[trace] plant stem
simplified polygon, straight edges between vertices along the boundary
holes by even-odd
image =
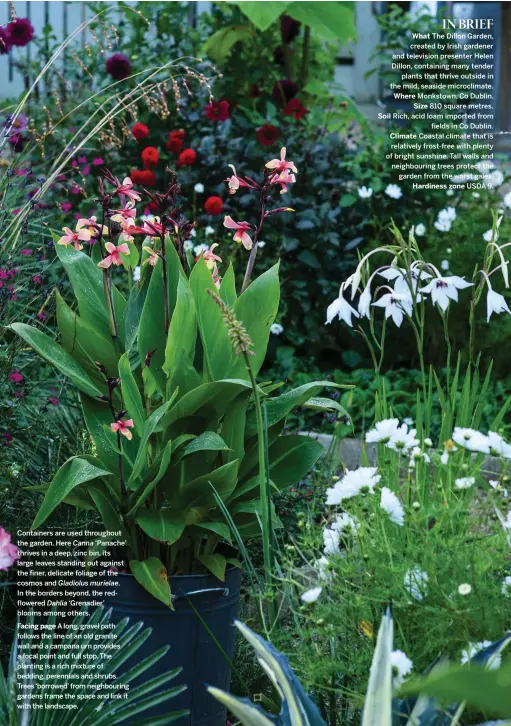
[[[266,185],[263,185],[260,195],[261,213],[259,224],[254,235],[252,251],[251,250],[242,286],[241,293],[243,293],[249,285],[255,262],[258,247],[257,243],[258,237],[264,222],[265,214],[265,205],[264,198],[266,191]]]
[[[168,284],[166,262],[165,239],[164,232],[161,236],[162,258],[162,264],[164,296],[164,303],[165,325],[165,334],[167,335],[169,330],[170,320],[169,312],[168,295]]]

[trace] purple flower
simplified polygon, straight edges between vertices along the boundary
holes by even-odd
[[[68,201],[65,201],[61,204],[61,208],[64,213],[68,213],[72,208],[72,204]]]
[[[78,158],[78,162],[81,164],[85,164],[87,163],[87,159],[85,155],[84,157],[83,155]]]
[[[27,248],[20,250],[20,254],[23,256],[28,256],[32,255],[32,250],[28,248]]]
[[[94,157],[93,163],[92,161],[93,166],[101,166],[105,163],[103,158],[101,157],[96,157],[95,159]]]
[[[6,29],[11,45],[21,47],[25,46],[34,38],[34,29],[28,18],[17,18],[6,25]]]
[[[131,72],[131,65],[129,60],[124,54],[116,53],[106,60],[106,72],[111,75],[114,80],[122,80],[128,77]]]
[[[83,167],[82,172],[83,176],[87,176],[90,172],[90,166],[87,165]]]

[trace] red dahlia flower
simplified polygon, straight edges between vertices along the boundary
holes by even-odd
[[[295,97],[299,89],[296,83],[289,79],[284,79],[277,82],[274,86],[271,93],[272,99],[276,105],[284,107],[289,100]]]
[[[257,130],[257,138],[259,142],[263,146],[270,146],[275,143],[279,136],[279,129],[271,124],[265,124]]]
[[[183,145],[185,134],[184,130],[172,130],[169,134],[167,145],[167,149],[172,153],[179,154],[181,151]]]
[[[205,200],[204,207],[205,212],[210,215],[215,216],[221,214],[224,206],[223,201],[220,197],[216,196],[210,196]]]
[[[131,72],[131,65],[129,60],[124,54],[116,53],[106,60],[106,71],[111,75],[114,80],[122,80],[128,77]]]
[[[158,163],[159,159],[159,154],[158,150],[154,147],[149,146],[145,148],[142,152],[141,157],[145,169],[151,169],[155,167]]]
[[[178,158],[178,165],[183,166],[191,165],[195,162],[197,155],[195,151],[191,148],[187,148],[181,152]]]
[[[153,171],[148,169],[142,170],[136,170],[132,171],[130,175],[133,182],[136,184],[146,187],[152,187],[156,182],[156,177]]]
[[[28,18],[17,18],[6,25],[6,31],[10,45],[21,47],[25,46],[34,38],[34,29]]]
[[[149,134],[149,128],[143,123],[138,122],[134,124],[134,125],[131,131],[133,137],[137,140],[144,140]]]
[[[300,120],[307,112],[307,109],[301,103],[299,99],[295,98],[288,101],[283,111],[284,115],[289,116],[293,116],[296,120]]]
[[[228,101],[222,100],[217,102],[213,101],[208,104],[204,109],[206,117],[213,122],[218,121],[222,122],[227,120],[229,117],[229,109],[230,105]]]

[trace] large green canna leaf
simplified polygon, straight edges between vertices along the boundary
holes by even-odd
[[[229,449],[223,453],[223,461],[226,463],[236,458],[242,461],[245,454],[245,444],[244,437],[245,433],[246,411],[247,406],[251,393],[248,389],[245,393],[238,395],[229,408],[224,417],[222,423],[222,435]]]
[[[278,272],[279,268],[278,263],[254,280],[236,301],[234,305],[234,311],[237,318],[245,328],[254,345],[252,350],[254,355],[249,358],[254,375],[258,373],[265,359],[270,333],[270,328],[274,321],[278,311],[280,295],[280,289]],[[228,377],[238,378],[244,378],[248,376],[244,359],[239,355],[235,360]]]
[[[32,525],[33,530],[38,528],[52,513],[55,509],[72,491],[76,487],[83,484],[105,476],[111,476],[111,472],[101,468],[101,462],[97,462],[97,466],[85,459],[80,457],[72,457],[59,469],[49,486],[41,506]]]
[[[66,247],[55,243],[55,249],[71,283],[77,301],[79,313],[82,319],[90,324],[97,332],[106,337],[110,336],[110,327],[103,283],[103,273],[92,260],[89,256],[80,251],[76,250],[71,246]],[[112,283],[112,295],[118,330],[119,337],[122,342],[125,338],[124,319],[127,302]]]
[[[86,427],[94,442],[97,457],[101,461],[101,465],[113,472],[118,472],[119,461],[118,460],[118,453],[116,449],[116,437],[108,429],[113,420],[108,404],[101,402],[81,393],[81,402],[85,420]],[[135,443],[125,441],[125,447],[131,443],[134,447]]]
[[[165,396],[166,377],[162,370],[165,359],[166,338],[165,325],[164,298],[164,288],[162,270],[163,261],[159,259],[153,269],[140,320],[138,335],[138,349],[141,365],[144,366],[147,355],[150,354],[150,370],[161,395]]]
[[[205,362],[205,372],[214,382],[225,378],[227,371],[231,370],[235,356],[221,310],[207,291],[211,289],[216,295],[218,292],[213,282],[211,274],[204,261],[202,256],[194,267],[190,277],[190,286],[195,302],[198,326],[200,331]]]
[[[88,323],[83,320],[67,305],[57,290],[56,297],[56,311],[58,327],[61,335],[63,347],[83,368],[93,380],[97,380],[101,386],[105,379],[99,372],[95,363],[99,361],[105,368],[109,377],[117,377],[118,354],[110,337],[103,336]]]
[[[269,476],[279,490],[295,485],[302,479],[315,464],[325,450],[321,443],[307,436],[291,435],[279,437],[269,449]]]
[[[227,58],[233,46],[237,43],[243,40],[249,40],[253,32],[249,24],[238,24],[224,27],[212,34],[206,41],[202,49],[202,54],[209,57],[215,64],[221,65]]]
[[[347,43],[356,39],[357,35],[355,25],[354,10],[345,2],[319,2],[310,1],[290,2],[285,12],[295,19],[309,26],[314,33],[327,40],[336,41]]]
[[[78,363],[71,356],[68,352],[41,331],[26,324],[22,323],[14,323],[9,327],[12,329],[42,357],[57,368],[64,375],[82,392],[94,398],[101,397],[107,391],[105,386],[102,391]]]
[[[157,460],[158,470],[155,477],[151,477],[152,469],[149,472],[147,479],[149,479],[147,484],[136,493],[136,500],[127,516],[134,516],[140,507],[163,477],[168,469],[173,451],[173,441],[168,441],[164,449],[159,462]]]
[[[186,520],[183,512],[178,510],[164,510],[156,511],[147,509],[143,509],[136,515],[135,519],[137,523],[146,534],[153,539],[170,545],[177,541],[185,529],[186,524]]]
[[[125,331],[124,346],[126,351],[130,351],[137,339],[140,320],[146,297],[149,286],[149,278],[147,278],[140,284],[133,287],[130,294],[126,308],[125,323]]]
[[[235,460],[218,468],[211,472],[181,486],[178,491],[173,492],[169,492],[170,499],[175,501],[175,506],[180,509],[187,509],[198,506],[212,506],[216,503],[213,488],[223,500],[227,499],[236,486],[237,479],[238,461]]]
[[[222,300],[231,307],[235,304],[237,296],[236,289],[234,268],[231,262],[220,284],[219,294]]]
[[[111,493],[103,483],[94,483],[88,485],[87,490],[92,498],[97,509],[101,516],[106,531],[121,531],[121,538],[127,542],[131,541],[128,533],[113,500]]]
[[[202,379],[193,366],[197,334],[197,324],[194,299],[188,282],[181,277],[178,282],[177,298],[168,333],[165,353],[164,370],[168,378],[167,390],[173,391],[178,388],[180,397],[201,384]]]
[[[268,29],[283,13],[287,12],[287,8],[291,3],[284,0],[277,0],[266,2],[242,0],[238,0],[234,2],[245,16],[253,23],[258,30],[264,31]],[[309,5],[313,3],[305,3]]]
[[[167,289],[169,309],[169,318],[172,318],[176,303],[178,290],[179,280],[188,281],[183,269],[177,252],[171,237],[167,236],[165,240],[165,251],[167,282]]]
[[[211,431],[205,431],[204,433],[196,437],[182,449],[176,458],[175,463],[177,463],[183,458],[192,454],[209,451],[209,452],[228,451],[229,448],[221,436],[215,432]]]
[[[121,356],[118,370],[120,378],[124,407],[128,412],[128,417],[133,419],[135,431],[142,437],[145,420],[145,415],[143,403],[137,383],[131,370],[128,354],[126,353]]]
[[[172,603],[170,587],[167,571],[161,561],[154,557],[141,561],[134,560],[130,561],[130,567],[133,574],[138,583],[148,591],[152,595],[170,608],[172,608]]]
[[[144,425],[143,431],[136,457],[133,465],[133,469],[127,484],[128,488],[137,489],[133,485],[143,472],[147,464],[147,451],[150,436],[154,433],[162,418],[173,403],[173,399],[171,399],[151,413]]]
[[[221,581],[225,581],[225,572],[227,564],[227,560],[222,554],[217,553],[215,554],[208,554],[198,555],[197,558],[215,577]]]

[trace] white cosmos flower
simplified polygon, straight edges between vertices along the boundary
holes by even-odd
[[[340,504],[344,500],[363,493],[373,493],[375,487],[379,482],[382,476],[378,474],[378,467],[361,467],[351,471],[347,470],[343,477],[334,483],[335,484],[326,491],[327,497],[326,504],[331,506]]]
[[[343,513],[337,516],[336,520],[329,526],[323,529],[323,534],[324,550],[324,555],[340,553],[339,542],[341,536],[356,536],[360,527],[360,523],[353,517],[347,513]]]
[[[280,324],[278,323],[273,323],[270,327],[270,333],[274,335],[279,335],[284,331],[284,327]]]
[[[471,661],[477,653],[491,646],[493,642],[487,640],[475,643],[468,643],[467,649],[462,650],[461,663],[465,664]],[[485,665],[486,668],[490,670],[494,670],[499,668],[501,664],[501,655],[497,653],[490,658]]]
[[[390,439],[399,429],[399,421],[396,417],[392,419],[385,419],[376,423],[374,428],[366,433],[365,440],[368,443],[387,443]]]
[[[141,269],[140,265],[137,265],[133,270],[133,282],[137,282],[140,280],[141,274]]]
[[[443,271],[448,271],[449,269],[449,260],[445,259],[443,261],[442,259],[440,266]]]
[[[466,489],[472,487],[475,483],[475,478],[473,477],[463,477],[455,480],[455,486],[459,489]]]
[[[478,192],[474,192],[473,191],[472,196],[477,199],[480,198],[480,194]]]
[[[487,322],[489,322],[490,318],[493,313],[499,314],[503,312],[511,313],[507,302],[502,294],[496,292],[489,286],[487,296]]]
[[[401,198],[402,194],[402,191],[400,187],[396,184],[390,184],[385,188],[385,193],[390,197],[396,200]]]
[[[487,174],[483,174],[483,181],[486,187],[490,189],[493,189],[502,185],[504,181],[504,174],[500,170],[496,169]]]
[[[358,189],[358,195],[359,197],[364,199],[369,198],[372,196],[373,192],[372,188],[364,186],[363,186]]]
[[[410,596],[417,600],[422,601],[427,594],[427,587],[429,579],[429,575],[418,566],[408,569],[404,577],[404,586]]]
[[[415,226],[415,235],[418,236],[424,236],[426,232],[426,228],[424,224],[420,223]]]
[[[391,653],[390,661],[393,673],[393,685],[396,689],[401,686],[413,669],[413,663],[403,651],[399,650],[396,650]]]
[[[502,496],[507,498],[508,496],[508,491],[507,489],[502,487],[502,486],[498,480],[489,480],[489,485],[498,493],[502,494]]]
[[[387,487],[383,487],[381,490],[381,496],[380,505],[387,513],[392,522],[401,526],[404,526],[404,510],[402,505],[397,496]]]
[[[487,242],[496,241],[498,240],[499,235],[497,230],[493,231],[493,229],[489,229],[482,235],[484,240]]]
[[[446,219],[440,220],[442,219],[437,219],[434,223],[434,227],[438,230],[442,232],[449,232],[453,223],[450,220]]]
[[[419,440],[415,438],[416,434],[416,429],[408,430],[408,426],[406,424],[402,424],[390,438],[390,439],[386,445],[386,447],[402,454],[407,454],[408,452],[419,444]]]
[[[511,208],[511,192],[508,192],[503,198],[504,205],[509,208]]]
[[[504,441],[504,439],[499,434],[495,432],[489,431],[487,439],[489,444],[490,454],[497,456],[500,456],[507,459],[511,459],[511,445]]]
[[[490,445],[488,437],[476,430],[469,428],[455,427],[452,437],[453,441],[463,448],[473,452],[488,454],[490,453]]]
[[[432,279],[420,292],[425,293],[430,293],[433,304],[437,304],[444,313],[446,311],[451,300],[458,302],[458,290],[470,287],[473,284],[466,281],[461,277],[454,275],[444,277],[440,276]]]
[[[194,245],[193,252],[195,256],[196,257],[197,257],[210,249],[209,245],[203,243],[195,246]]]
[[[440,220],[448,220],[452,223],[456,218],[456,211],[455,207],[450,206],[439,211],[437,218]]]
[[[209,236],[215,233],[215,229],[211,226],[208,225],[204,230],[204,234],[207,236]]]
[[[194,192],[202,194],[204,191],[204,185],[201,183],[197,183],[194,187]]]
[[[380,299],[372,304],[374,306],[385,308],[385,319],[391,318],[397,327],[400,327],[403,321],[405,313],[409,316],[412,316],[413,301],[408,291],[408,295],[394,292],[384,294]]]
[[[333,579],[334,573],[329,567],[330,561],[326,556],[322,556],[314,562],[314,568],[317,572],[319,579],[329,584]]]
[[[445,465],[447,465],[449,461],[449,456],[453,453],[458,450],[456,446],[455,447],[452,441],[449,442],[446,442],[446,444],[444,448],[444,450],[441,456],[441,463]]]
[[[511,595],[511,576],[507,576],[503,579],[501,593],[506,597],[510,597]]]
[[[427,453],[422,451],[418,446],[415,446],[410,453],[410,460],[409,465],[411,468],[415,468],[415,462],[422,459],[426,463],[430,463],[430,457]]]
[[[326,324],[330,324],[336,315],[337,315],[339,319],[343,321],[351,327],[353,327],[352,320],[352,316],[358,318],[359,314],[344,298],[342,292],[343,292],[342,287],[339,293],[339,297],[330,304],[327,309],[327,315]]]
[[[411,417],[407,417],[403,419],[403,422],[409,426],[413,425],[414,423],[414,419]]]
[[[301,595],[301,599],[304,603],[309,604],[314,603],[320,596],[322,591],[322,587],[316,587],[306,591]]]
[[[450,188],[446,190],[446,195],[449,196],[453,196],[455,192],[454,191],[454,190]]]
[[[458,593],[463,596],[469,595],[471,593],[472,589],[471,585],[467,583],[463,583],[458,586]]]

